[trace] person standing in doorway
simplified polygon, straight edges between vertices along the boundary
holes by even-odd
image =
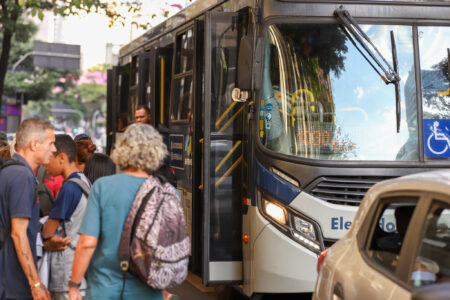
[[[149,124],[150,124],[151,117],[151,113],[150,109],[147,106],[143,105],[139,105],[135,112],[135,119],[136,123]]]

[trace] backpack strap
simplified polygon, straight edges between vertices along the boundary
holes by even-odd
[[[24,166],[25,168],[25,164],[22,163],[22,162],[12,159],[8,159],[10,160],[2,161],[4,162],[0,164],[0,169],[3,169],[9,166],[16,165]]]
[[[78,186],[86,197],[88,197],[90,192],[90,186],[89,186],[82,180],[78,178],[71,178],[66,182],[72,182],[78,185]]]
[[[46,170],[44,166],[42,165],[40,165],[37,170],[36,175],[37,180],[40,182],[44,182],[46,174]]]
[[[87,184],[82,180],[78,178],[71,178],[66,181],[68,182],[72,182],[76,184],[81,190],[83,194],[87,197],[89,196],[90,190],[90,186]],[[65,221],[62,221],[62,226],[64,234],[64,236],[67,236],[66,231],[65,225]],[[75,249],[75,245],[74,247],[70,242],[69,247],[72,247],[70,248]]]
[[[131,240],[135,230],[134,230],[144,210],[146,204],[152,195],[156,187],[154,187],[149,191],[148,191],[142,199],[140,206],[134,218],[133,222],[125,222],[122,232],[119,247],[119,256],[120,266],[122,270],[123,278],[123,283],[120,298],[122,300],[125,288],[126,278],[126,274],[128,270],[129,266],[130,256],[130,246]],[[137,196],[132,203],[134,204],[137,199]],[[129,214],[126,219],[129,220]]]

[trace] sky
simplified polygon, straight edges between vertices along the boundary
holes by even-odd
[[[64,18],[58,17],[55,23],[55,16],[51,13],[46,13],[43,22],[34,20],[40,28],[35,39],[46,42],[54,42],[81,45],[81,56],[82,54],[81,66],[82,70],[86,70],[98,64],[105,63],[106,49],[106,44],[111,42],[114,46],[114,51],[118,52],[120,45],[126,44],[144,33],[146,31],[130,25],[131,21],[138,21],[141,19],[149,20],[153,27],[166,19],[163,15],[163,10],[169,11],[169,16],[176,14],[181,8],[191,4],[186,0],[169,0],[165,1],[155,0],[147,0],[143,2],[143,7],[139,15],[131,15],[127,18],[126,25],[117,24],[110,28],[108,19],[104,15],[95,13],[87,14],[81,14],[78,16],[72,16]],[[154,14],[158,16],[154,18],[150,18]]]

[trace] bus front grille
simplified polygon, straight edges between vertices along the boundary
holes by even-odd
[[[358,206],[369,188],[380,181],[392,178],[393,177],[375,176],[354,176],[332,177],[327,176],[325,177],[321,177],[314,182],[312,189],[309,190],[311,194],[325,201],[336,204]]]

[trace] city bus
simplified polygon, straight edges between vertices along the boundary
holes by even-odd
[[[199,0],[121,48],[117,65],[108,71],[107,115],[108,149],[112,147],[123,129],[123,122],[133,123],[135,109],[142,104],[151,109],[151,123],[163,136],[169,152],[166,162],[175,172],[186,219],[187,230],[192,242],[190,272],[207,286],[222,285],[236,286],[246,295],[255,299],[266,293],[311,293],[314,287],[318,255],[344,235],[350,227],[361,200],[371,186],[386,179],[450,166],[450,88],[449,84],[450,28],[450,1],[364,0],[275,0],[241,1]]]

